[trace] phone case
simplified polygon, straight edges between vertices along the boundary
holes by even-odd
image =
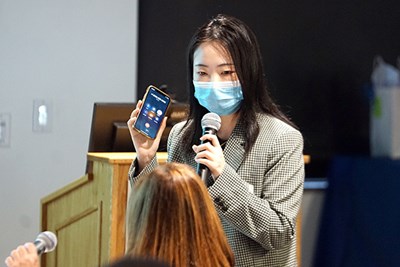
[[[147,89],[144,97],[142,106],[138,114],[137,119],[134,125],[134,129],[140,133],[153,140],[156,137],[162,122],[164,118],[170,104],[171,100],[170,96],[151,84]]]

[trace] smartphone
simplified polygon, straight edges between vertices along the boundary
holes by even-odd
[[[163,92],[159,89],[152,85],[150,85],[147,89],[144,97],[142,106],[137,117],[137,119],[133,127],[136,130],[150,139],[154,139],[156,136],[170,104],[171,100],[170,96]]]

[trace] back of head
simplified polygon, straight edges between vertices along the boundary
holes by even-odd
[[[154,171],[139,180],[132,191],[128,204],[127,223],[128,238],[127,251],[132,256],[155,258],[166,262],[173,266],[233,266],[233,255],[225,237],[219,218],[206,189],[200,178],[190,166],[177,163],[169,163],[157,167]]]
[[[108,266],[111,267],[170,267],[169,265],[163,262],[151,259],[134,258],[130,257],[124,257],[122,258],[117,260],[113,262]]]

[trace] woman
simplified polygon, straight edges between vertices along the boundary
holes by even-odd
[[[127,223],[128,238],[127,243],[127,254],[136,257],[142,257],[156,259],[167,263],[171,266],[234,266],[234,258],[225,236],[217,213],[209,196],[206,188],[192,168],[183,164],[169,163],[158,167],[148,175],[141,178],[135,185],[128,202]]]
[[[296,245],[295,224],[302,198],[304,179],[303,142],[302,135],[279,109],[270,97],[266,83],[259,46],[254,33],[241,20],[225,15],[219,15],[202,26],[194,35],[189,45],[188,56],[188,82],[190,108],[188,120],[175,125],[170,133],[168,141],[168,161],[185,163],[195,168],[199,163],[207,166],[211,173],[208,190],[220,217],[229,243],[234,253],[236,266],[296,266]],[[142,104],[140,100],[127,123],[138,156],[132,164],[129,175],[132,184],[136,183],[140,176],[151,171],[157,164],[156,152],[166,123],[165,118],[156,140],[150,140],[131,128]],[[201,119],[208,112],[217,113],[221,119],[221,127],[216,135],[206,134],[202,136]]]

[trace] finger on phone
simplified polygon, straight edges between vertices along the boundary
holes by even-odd
[[[140,110],[142,105],[142,101],[140,99],[138,103],[137,103],[136,107],[131,113],[130,118],[137,117],[138,114]]]

